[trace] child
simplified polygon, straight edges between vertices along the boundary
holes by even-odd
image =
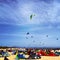
[[[9,60],[5,55],[4,60]]]

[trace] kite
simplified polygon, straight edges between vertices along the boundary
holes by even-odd
[[[35,16],[35,14],[31,14],[30,16],[30,20],[32,20],[33,16]]]
[[[45,36],[48,37],[48,35]]]
[[[57,39],[58,41],[58,38]]]
[[[40,41],[40,43],[41,43],[41,42]]]
[[[33,38],[33,36],[30,37]]]
[[[25,38],[28,39],[28,37]]]
[[[27,35],[29,35],[29,32],[27,32]]]
[[[33,42],[35,42],[34,39]]]

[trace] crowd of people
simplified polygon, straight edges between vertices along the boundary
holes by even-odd
[[[16,55],[16,56],[15,60],[24,59],[41,59],[41,56],[59,56],[60,54],[60,52],[56,50],[48,49],[36,49],[32,48],[34,49],[30,48],[29,49],[27,48],[13,48],[15,49],[9,48],[11,49],[7,49],[3,50],[5,49],[0,49],[0,57],[4,57],[4,60],[9,60],[7,57],[11,56],[10,55],[8,52],[11,52],[11,55],[15,55]]]

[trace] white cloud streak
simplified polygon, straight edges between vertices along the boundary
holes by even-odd
[[[50,23],[49,22],[54,24],[60,22],[60,17],[59,19],[60,13],[59,12],[60,8],[60,4],[59,3],[54,1],[53,3],[48,4],[43,1],[39,2],[27,2],[23,3],[22,0],[20,4],[20,0],[18,4],[15,5],[17,5],[16,8],[17,9],[12,8],[11,6],[6,4],[1,4],[4,6],[0,6],[0,14],[1,12],[0,17],[0,23],[4,23],[4,22],[8,23],[12,24],[10,23],[15,24],[20,24],[18,25],[23,24],[44,24],[44,21],[46,24],[46,22]],[[31,14],[35,14],[37,16],[33,17],[32,21],[31,22],[29,17]],[[3,20],[3,21],[2,22],[2,20]]]

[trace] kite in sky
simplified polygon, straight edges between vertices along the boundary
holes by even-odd
[[[57,39],[58,41],[58,38]]]
[[[31,14],[30,16],[30,20],[32,20],[32,19],[35,15],[36,14]]]
[[[33,36],[30,37],[33,38]]]
[[[27,35],[29,35],[29,32],[27,32]]]
[[[48,37],[48,35],[45,36]]]

